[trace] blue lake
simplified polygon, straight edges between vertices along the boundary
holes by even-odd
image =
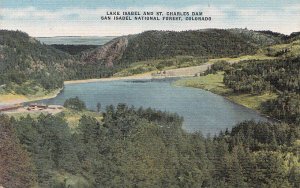
[[[175,112],[184,117],[184,121],[183,128],[189,132],[200,131],[205,135],[209,133],[213,135],[221,130],[232,127],[237,123],[245,120],[268,121],[267,119],[261,116],[256,112],[231,102],[222,97],[207,91],[193,88],[181,87],[173,86],[170,80],[153,80],[151,81],[110,81],[104,82],[82,83],[72,84],[66,85],[63,91],[55,98],[41,101],[44,103],[49,104],[63,104],[66,99],[77,96],[84,101],[89,109],[96,110],[96,104],[100,102],[103,110],[108,105],[116,105],[119,103],[125,103],[129,105],[133,105],[137,108],[141,106],[145,108],[150,107],[164,111]]]

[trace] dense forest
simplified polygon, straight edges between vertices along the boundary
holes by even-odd
[[[73,55],[77,55],[83,52],[84,51],[91,50],[96,48],[100,46],[96,45],[72,45],[56,44],[52,44],[51,46],[57,49],[70,54]]]
[[[39,43],[40,42],[24,33],[19,31],[12,31],[0,30],[0,93],[6,92],[29,95],[34,94],[41,90],[49,91],[63,87],[63,81],[66,80],[93,78],[98,78],[111,76],[115,68],[108,68],[102,64],[89,64],[79,61],[79,57],[70,55],[51,46]]]
[[[281,36],[268,35],[263,33],[251,31],[244,29],[233,29],[229,30],[213,29],[206,29],[208,30],[185,31],[180,32],[168,31],[165,32],[161,31],[148,31],[137,35],[129,36],[128,46],[124,52],[122,59],[123,62],[132,62],[144,60],[171,57],[177,55],[183,55],[198,56],[210,58],[235,56],[245,54],[250,54],[255,53],[258,48],[265,46],[279,43],[283,41]]]
[[[30,94],[36,92],[39,86],[47,90],[51,90],[55,88],[59,88],[63,87],[63,78],[61,75],[62,70],[59,70],[63,63],[68,58],[67,55],[46,45],[41,44],[33,38],[29,37],[26,33],[1,30],[0,33],[0,85],[4,85],[7,91],[14,91],[18,93],[26,93]]]
[[[284,91],[300,93],[300,81],[299,77],[300,63],[300,57],[293,59],[278,60],[258,61],[245,61],[240,63],[233,66],[233,68],[225,71],[224,83],[231,88],[236,92],[244,92],[259,93],[267,91]]]
[[[219,70],[225,71],[224,80],[225,85],[232,89],[236,94],[242,93],[259,94],[269,92],[277,93],[278,95],[277,99],[270,100],[262,104],[262,111],[278,119],[291,123],[300,123],[300,79],[299,75],[300,65],[300,57],[295,58],[283,59],[282,60],[246,61],[231,66],[227,63],[221,62],[219,64],[215,64],[210,71]]]
[[[300,79],[299,75],[300,65],[300,57],[295,57],[293,58],[270,60],[249,60],[236,64],[231,64],[225,61],[220,61],[211,66],[212,67],[203,74],[213,74],[219,71],[224,71],[224,83],[227,87],[231,88],[234,93],[239,94],[249,93],[247,94],[257,95],[265,93],[275,93],[279,96],[276,99],[268,100],[261,105],[261,111],[266,114],[270,115],[272,117],[285,122],[300,124]]]
[[[219,71],[224,71],[224,83],[227,87],[231,88],[234,93],[239,94],[249,93],[247,94],[257,95],[265,93],[275,93],[279,96],[276,99],[268,100],[261,105],[261,111],[264,113],[269,115],[274,118],[290,123],[300,123],[300,57],[293,57],[293,58],[266,60],[249,60],[241,62],[237,64],[231,64],[225,61],[220,61],[211,66],[212,67],[203,74],[213,74]]]
[[[55,116],[41,114],[37,119],[29,116],[17,119],[1,115],[0,128],[1,139],[0,146],[1,155],[0,162],[0,185],[7,187],[77,187],[228,187],[298,187],[300,180],[299,146],[300,130],[299,126],[283,124],[257,123],[251,121],[242,123],[234,127],[231,131],[227,130],[214,137],[204,137],[199,133],[187,133],[181,128],[183,119],[178,115],[154,110],[130,107],[120,103],[117,107],[108,106],[105,113],[98,113],[104,119],[99,122],[95,118],[83,115],[80,120],[78,126],[72,131],[64,119],[63,113]]]

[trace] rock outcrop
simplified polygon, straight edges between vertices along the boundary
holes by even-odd
[[[104,63],[106,66],[111,67],[119,60],[121,59],[124,52],[128,44],[128,38],[126,37],[120,37],[115,39],[100,47],[88,52],[83,52],[81,56],[81,60],[87,63]]]

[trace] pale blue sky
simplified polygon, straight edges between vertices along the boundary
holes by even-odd
[[[145,30],[178,30],[213,28],[245,28],[259,30],[271,30],[288,34],[296,31],[300,31],[300,0],[291,0],[287,1],[281,0],[204,0],[152,0],[84,0],[86,1],[75,0],[0,0],[0,28],[4,29],[21,30],[26,32],[33,36],[57,36],[82,35],[87,36],[122,35],[141,32]],[[135,10],[142,11],[146,10],[155,11],[202,11],[204,14],[213,18],[212,22],[189,22],[185,21],[181,22],[133,21],[102,21],[100,16],[105,15],[106,11],[112,11]]]
[[[279,9],[284,6],[288,4],[298,4],[299,0],[246,0],[184,0],[149,0],[1,0],[1,6],[9,8],[15,8],[32,6],[36,7],[40,9],[53,10],[60,9],[63,7],[75,7],[90,8],[105,7],[124,8],[132,6],[143,7],[157,5],[169,7],[175,7],[179,8],[181,7],[195,5],[195,4],[206,5],[225,6],[229,4],[237,7],[238,8],[249,8],[247,7],[264,8]]]

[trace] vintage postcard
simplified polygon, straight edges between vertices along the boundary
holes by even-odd
[[[286,187],[299,188],[300,184],[300,0],[292,0],[147,0],[0,0],[0,188],[48,188],[159,187],[179,188],[183,187],[208,188]]]

